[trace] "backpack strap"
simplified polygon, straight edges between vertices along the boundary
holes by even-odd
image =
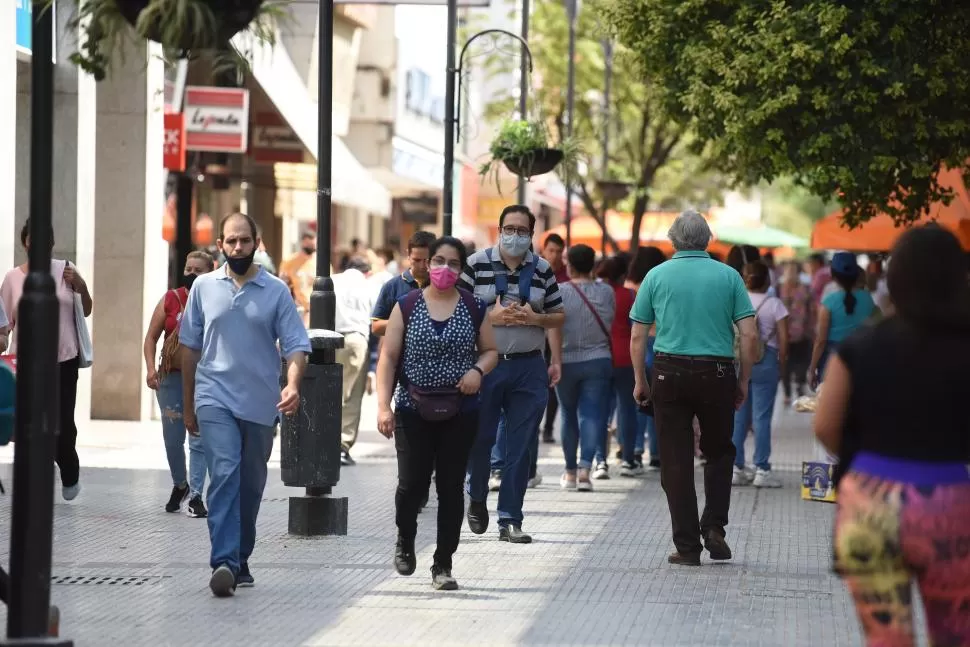
[[[479,331],[484,319],[484,314],[478,304],[473,293],[463,288],[458,288],[460,300],[464,303],[472,318],[476,333]]]
[[[406,387],[406,379],[404,375],[404,362],[406,354],[406,348],[407,330],[411,316],[416,307],[419,300],[423,298],[423,291],[420,289],[412,289],[405,297],[401,303],[401,311],[404,328],[402,335],[402,341],[396,373],[397,377],[397,381]]]
[[[496,261],[493,256],[493,248],[490,247],[486,249],[486,255],[492,267],[493,274],[496,293],[496,300],[500,303],[502,298],[506,295],[508,288],[507,271],[503,263]]]

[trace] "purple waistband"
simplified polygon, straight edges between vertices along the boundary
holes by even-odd
[[[886,479],[917,485],[933,485],[963,483],[970,483],[970,463],[954,462],[931,462],[889,457],[869,452],[861,452],[852,461],[850,469],[855,472],[859,472]]]

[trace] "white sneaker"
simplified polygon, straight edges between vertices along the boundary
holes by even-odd
[[[536,487],[541,484],[543,479],[541,474],[537,473],[533,478],[529,479],[528,484],[528,488],[532,489]]]
[[[596,466],[593,472],[592,478],[596,480],[607,480],[610,478],[608,465],[604,462],[596,465]]]
[[[753,479],[749,471],[741,468],[735,465],[733,469],[732,486],[746,486],[751,484]]]
[[[781,481],[769,470],[764,470],[759,468],[756,472],[753,481],[754,487],[765,488],[778,488],[782,487]]]
[[[500,472],[493,471],[489,479],[488,484],[489,490],[493,492],[500,490],[502,480],[502,476]]]
[[[568,480],[566,474],[562,474],[560,481],[560,486],[562,490],[577,490],[577,483],[576,479]]]
[[[81,487],[79,482],[72,486],[66,486],[62,487],[62,495],[65,501],[70,501],[76,498],[81,491]]]

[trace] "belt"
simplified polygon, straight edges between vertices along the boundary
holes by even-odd
[[[534,357],[539,357],[543,354],[541,350],[533,350],[535,351],[521,352],[515,353],[499,354],[499,360],[509,360],[522,359]]]
[[[692,361],[716,363],[733,363],[736,359],[733,357],[711,356],[703,355],[681,355],[659,352],[655,354],[655,359],[671,359],[685,361]]]

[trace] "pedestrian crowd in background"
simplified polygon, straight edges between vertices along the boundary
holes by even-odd
[[[723,262],[705,251],[713,235],[704,216],[691,210],[678,215],[668,233],[674,255],[650,246],[602,257],[582,243],[568,247],[556,233],[536,240],[536,218],[526,206],[510,205],[500,214],[496,244],[476,251],[473,244],[420,231],[408,239],[405,257],[355,241],[337,256],[335,330],[345,337],[336,359],[343,366],[341,465],[352,466],[364,395],[377,392],[379,432],[395,441],[399,475],[395,497],[397,536],[393,560],[400,575],[414,574],[416,523],[434,481],[438,503],[432,585],[441,591],[459,588],[452,570],[463,518],[476,535],[489,530],[488,494],[497,491],[498,540],[523,545],[534,540],[523,528],[525,493],[543,482],[537,468],[539,442],[553,443],[557,417],[563,458],[559,488],[592,493],[595,481],[611,478],[611,458],[620,477],[635,478],[659,470],[671,517],[674,564],[698,566],[705,550],[713,560],[732,559],[726,535],[732,486],[782,487],[770,461],[773,416],[780,386],[784,404],[821,391],[815,426],[819,441],[840,460],[835,565],[848,582],[869,640],[898,644],[912,633],[912,608],[904,589],[915,578],[926,603],[930,633],[939,644],[965,644],[970,632],[958,599],[970,595],[970,570],[958,544],[968,536],[970,485],[970,423],[961,408],[970,396],[970,384],[962,365],[970,352],[970,281],[966,256],[952,235],[932,225],[904,233],[889,259],[873,255],[864,271],[852,252],[777,263],[772,254],[747,245],[733,247]],[[219,597],[256,583],[249,566],[268,461],[280,417],[296,412],[309,344],[306,328],[316,268],[316,236],[308,230],[277,272],[252,218],[236,212],[222,220],[215,249],[189,253],[178,284],[159,298],[143,345],[148,387],[156,391],[172,485],[164,510],[207,519],[211,543],[211,591]],[[81,492],[73,412],[78,371],[92,362],[85,322],[94,302],[75,266],[56,258],[51,264],[60,310],[59,362],[61,414],[56,458],[66,501]],[[0,352],[16,352],[17,309],[27,271],[24,264],[8,271],[0,287]],[[706,505],[698,516],[694,470],[702,466]],[[0,597],[6,596],[6,574],[0,569]],[[895,604],[887,623],[881,600]],[[25,223],[20,243],[31,246]]]

